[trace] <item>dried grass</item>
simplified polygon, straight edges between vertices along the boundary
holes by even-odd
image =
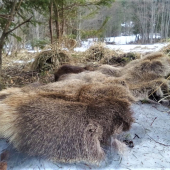
[[[132,60],[124,61],[128,55],[123,53],[122,51],[117,51],[111,50],[106,47],[104,43],[97,43],[93,45],[87,50],[84,52],[66,51],[59,48],[58,44],[54,43],[46,46],[40,53],[31,53],[25,50],[19,51],[14,53],[9,56],[4,55],[3,58],[2,79],[4,88],[9,87],[20,87],[34,82],[39,81],[43,83],[48,83],[54,80],[53,74],[55,70],[59,67],[64,64],[70,64],[85,67],[89,67],[95,69],[102,64],[123,65]]]
[[[89,48],[89,49],[84,52],[84,60],[90,62],[88,61],[93,62],[100,62],[100,60],[106,57],[108,57],[112,55],[112,53],[110,49],[106,48],[104,43],[96,43]]]
[[[70,58],[68,53],[67,52],[67,51],[62,50],[64,51],[59,50],[57,51],[53,50],[49,50],[47,51],[43,51],[38,54],[35,58],[35,61],[33,62],[31,66],[31,70],[41,72],[45,71],[52,70],[58,66],[66,63],[69,63]]]
[[[162,48],[161,48],[160,52],[164,52],[162,53],[166,54],[170,55],[170,44],[168,44],[168,45]]]

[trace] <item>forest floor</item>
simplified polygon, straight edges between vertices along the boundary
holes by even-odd
[[[5,140],[0,140],[0,154],[4,150],[8,150],[9,154],[9,158],[7,162],[8,166],[8,170],[56,170],[60,169],[65,170],[108,170],[121,169],[119,170],[128,169],[170,169],[170,113],[170,108],[157,104],[151,104],[138,102],[138,103],[132,105],[131,109],[134,112],[135,122],[132,127],[131,130],[121,135],[119,138],[123,139],[127,139],[133,142],[134,147],[130,148],[128,146],[123,154],[117,154],[113,148],[106,148],[106,160],[102,163],[100,167],[96,167],[89,165],[81,163],[82,164],[54,164],[46,160],[40,159],[42,158],[29,157],[14,150],[10,144]],[[15,58],[8,58],[8,57],[4,59],[4,68],[3,68],[6,72],[4,77],[5,81],[5,85],[8,87],[23,86],[32,82],[37,81],[41,76],[45,84],[46,83],[53,81],[53,74],[48,73],[48,75],[46,76],[41,75],[37,72],[29,72],[28,68],[35,54],[27,52],[27,58],[24,57],[25,55]],[[125,52],[132,51],[136,51],[141,53],[153,52],[158,51],[167,44],[163,43],[158,44],[148,45],[106,45],[112,49],[119,49]],[[82,46],[84,47],[74,49],[82,51],[88,48],[88,46]]]

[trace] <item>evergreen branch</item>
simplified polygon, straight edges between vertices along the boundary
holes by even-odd
[[[28,22],[30,22],[30,21],[33,16],[30,17],[30,18],[20,24],[14,28],[10,30],[7,32],[5,33],[7,34],[11,33],[13,31],[24,24]]]

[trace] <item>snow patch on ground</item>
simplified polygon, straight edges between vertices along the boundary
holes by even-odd
[[[105,42],[116,43],[114,44],[120,45],[127,44],[131,42],[135,42],[136,38],[136,36],[134,35],[130,36],[126,36],[112,37],[105,38]]]
[[[124,52],[136,52],[141,53],[154,52],[158,51],[162,48],[168,45],[167,43],[159,43],[157,44],[140,45],[107,45],[105,46],[112,50],[120,50]]]
[[[158,51],[165,46],[169,44],[168,43],[164,43],[148,44],[143,45],[129,44],[127,43],[134,42],[136,38],[136,36],[134,35],[130,36],[129,36],[111,37],[105,38],[105,41],[103,42],[115,43],[114,45],[110,44],[104,45],[107,47],[112,50],[120,50],[124,52],[132,52],[145,53],[149,52]],[[81,47],[77,47],[73,50],[75,51],[79,51],[82,52],[87,50],[90,46],[95,44],[98,40],[97,38],[91,39],[93,38],[90,38],[85,41],[82,41],[82,43]]]
[[[131,52],[136,52],[141,53],[154,52],[158,51],[162,48],[168,45],[168,43],[158,43],[156,44],[137,45],[133,45],[129,44],[125,45],[106,45],[104,46],[112,50],[117,50],[122,51],[126,53]],[[83,52],[85,51],[92,45],[94,44],[94,42],[90,44],[90,46],[88,45],[85,44],[85,43],[81,46],[83,47],[78,47],[73,50],[75,51],[79,51]]]

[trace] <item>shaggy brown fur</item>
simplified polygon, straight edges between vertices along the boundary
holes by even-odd
[[[122,96],[131,102],[134,102],[134,99],[130,93],[128,89],[128,87],[125,80],[121,78],[107,77],[103,74],[99,72],[92,72],[86,73],[88,72],[82,72],[82,73],[71,75],[63,81],[60,81],[56,83],[51,83],[47,85],[43,86],[41,86],[40,91],[41,95],[45,96],[50,95],[48,96],[53,96],[53,98],[60,98],[69,101],[80,101],[81,95],[82,94],[84,93],[84,89],[93,89],[89,92],[86,91],[86,96],[87,94],[92,97],[93,99],[95,95],[95,101],[99,100],[99,95],[101,92],[102,96],[104,102],[105,98],[116,96],[117,91],[119,95],[118,98]],[[88,100],[83,102],[92,102],[94,102],[88,99]],[[103,92],[102,92],[102,88],[104,89]]]
[[[129,130],[133,121],[129,98],[133,99],[134,98],[128,95],[126,87],[124,85],[108,85],[97,83],[91,84],[77,84],[68,90],[69,92],[72,88],[72,91],[78,89],[73,87],[79,86],[79,92],[72,96],[75,101],[66,101],[67,90],[65,91],[65,95],[61,96],[54,87],[60,82],[49,84],[49,90],[45,90],[41,86],[40,91],[25,91],[17,89],[12,94],[10,90],[6,90],[5,94],[11,94],[0,101],[1,110],[0,111],[0,137],[8,138],[11,143],[20,151],[30,155],[39,156],[55,161],[72,163],[70,162],[81,162],[81,161],[94,164],[98,163],[104,159],[104,152],[99,143],[106,144],[111,135],[121,126],[123,131]],[[0,94],[5,92],[1,91]]]
[[[164,55],[164,54],[160,52],[153,52],[155,53],[151,53],[146,55],[141,59],[144,60],[150,60],[159,59],[165,56]]]
[[[90,69],[87,67],[83,67],[68,65],[64,65],[60,67],[54,74],[54,80],[57,81],[59,80],[60,76],[65,75],[63,74],[75,73],[76,74]]]
[[[144,56],[144,58],[135,60],[129,63],[124,67],[115,67],[107,65],[100,66],[98,69],[98,71],[110,76],[118,77],[122,76],[129,77],[129,76],[133,78],[134,79],[145,79],[145,80],[149,78],[149,80],[153,80],[153,79],[167,76],[170,72],[170,59],[169,57],[162,54],[163,53],[156,52],[158,53],[154,53]],[[132,79],[131,80],[132,82]]]
[[[22,95],[14,96],[7,98],[0,104],[2,109],[0,112],[1,137],[9,138],[9,141],[20,151],[26,153],[30,155],[39,156],[55,161],[66,162],[79,162],[81,161],[93,163],[97,163],[101,161],[104,157],[104,153],[100,145],[99,138],[101,138],[102,133],[102,129],[100,125],[94,121],[89,119],[85,116],[82,115],[86,113],[87,105],[80,103],[66,102],[62,100],[53,99],[49,98],[42,98],[37,95],[33,94],[23,94]],[[14,101],[15,97],[18,99]]]
[[[83,81],[87,83],[98,82],[104,82],[109,76],[106,75],[101,73],[102,72],[95,71],[93,72],[83,72],[76,74],[69,74],[61,76],[59,80],[65,81],[68,80],[66,81],[70,80],[69,81],[74,79],[75,80],[79,80]]]
[[[115,77],[120,77],[121,75],[121,71],[122,67],[116,67],[108,65],[103,65],[99,67],[98,70],[100,72],[107,75]]]

